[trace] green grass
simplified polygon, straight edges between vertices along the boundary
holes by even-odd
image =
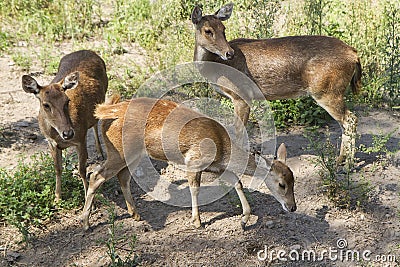
[[[0,169],[0,218],[17,227],[26,239],[31,226],[39,226],[51,218],[58,212],[64,209],[72,209],[81,206],[84,202],[84,196],[83,187],[80,179],[72,176],[72,170],[75,166],[76,160],[71,157],[64,157],[64,169],[62,177],[62,194],[63,201],[55,205],[54,201],[55,179],[55,173],[53,165],[53,161],[49,155],[44,153],[39,153],[32,156],[29,163],[26,163],[26,159],[21,159],[16,167],[12,171]]]
[[[71,43],[74,49],[89,48],[100,52],[106,62],[110,79],[110,91],[118,92],[126,97],[131,97],[142,83],[154,73],[171,67],[177,64],[191,61],[193,56],[194,34],[190,18],[191,11],[198,1],[188,0],[157,1],[143,0],[134,1],[122,0],[83,0],[76,2],[56,0],[49,1],[45,0],[37,1],[18,0],[0,2],[1,27],[0,32],[0,53],[10,53],[16,65],[26,72],[32,68],[32,62],[39,62],[43,73],[53,75],[56,71],[62,49],[57,46],[64,42]],[[351,99],[356,102],[379,107],[399,107],[400,73],[400,38],[398,34],[400,27],[400,1],[380,0],[376,1],[364,0],[358,1],[320,0],[294,1],[285,2],[277,1],[253,1],[241,0],[235,2],[233,16],[225,22],[227,39],[231,39],[240,37],[263,38],[305,34],[320,34],[338,37],[357,49],[361,59],[363,68],[363,88],[362,97]],[[271,106],[275,113],[276,126],[283,127],[294,125],[319,125],[330,118],[322,108],[318,107],[312,99],[306,98],[298,100],[271,101]],[[119,60],[121,53],[128,51],[132,42],[140,45],[146,52],[146,62],[138,64],[133,57],[128,65]],[[225,1],[203,2],[203,14],[214,13]],[[22,51],[18,45],[22,41],[30,52]],[[197,89],[193,88],[196,95]]]
[[[313,150],[317,157],[311,161],[319,168],[318,173],[321,178],[323,191],[334,205],[341,208],[351,209],[362,208],[366,207],[369,202],[373,197],[373,187],[368,179],[361,172],[356,175],[346,166],[338,166],[336,163],[338,147],[331,141],[329,129],[327,129],[323,135],[317,132],[315,127],[310,129],[304,136],[310,141],[309,149]]]
[[[108,235],[106,239],[99,240],[101,244],[105,245],[107,249],[107,255],[110,261],[108,267],[119,267],[138,266],[138,260],[135,254],[135,247],[137,238],[136,235],[128,233],[126,234],[120,235],[119,232],[123,231],[123,224],[116,221],[117,217],[115,208],[114,204],[103,198],[100,197],[101,203],[107,207],[108,219]],[[121,253],[124,250],[128,251],[125,256],[122,256]],[[124,249],[122,248],[123,244],[127,244],[128,249]]]

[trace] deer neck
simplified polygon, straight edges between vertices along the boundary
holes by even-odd
[[[198,45],[195,46],[194,55],[194,61],[206,61],[207,55],[207,53],[209,53],[207,50]]]
[[[196,43],[194,51],[194,61],[218,61],[219,56],[218,56],[199,45],[197,44],[197,40]]]
[[[244,150],[237,145],[233,144],[232,153],[228,160],[230,162],[226,162],[226,166],[231,170],[237,173],[252,176],[256,176],[260,179],[264,179],[267,175],[271,167],[271,163],[266,161],[262,158],[257,158],[252,154]]]

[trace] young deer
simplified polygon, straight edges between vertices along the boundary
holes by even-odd
[[[244,162],[248,164],[243,174],[254,175],[258,166],[254,156],[241,150],[232,143],[227,132],[223,126],[211,118],[171,101],[146,98],[138,98],[132,100],[110,105],[99,105],[94,115],[102,121],[102,131],[107,153],[107,161],[90,175],[89,187],[82,217],[83,226],[85,230],[89,229],[89,216],[94,195],[99,186],[112,177],[117,176],[119,180],[129,213],[137,220],[141,219],[136,210],[130,190],[130,174],[128,166],[132,171],[146,154],[153,159],[172,162],[184,168],[190,189],[192,204],[192,219],[195,227],[200,227],[201,223],[198,208],[198,196],[202,171],[207,171],[228,176],[235,188],[242,204],[243,212],[241,223],[243,229],[249,218],[250,208],[242,188],[242,184],[234,171],[239,167],[237,162]],[[268,177],[261,177],[277,200],[281,203],[284,209],[292,212],[296,210],[293,187],[294,187],[294,179],[292,171],[285,165],[286,155],[286,147],[282,144],[278,151],[278,160],[274,160],[270,166],[272,171]],[[263,173],[267,174],[269,170],[265,169]],[[119,101],[114,98],[113,103]]]
[[[191,19],[195,27],[195,38],[194,61],[209,61],[228,65],[244,73],[258,85],[262,93],[257,96],[252,96],[247,92],[249,88],[237,88],[233,90],[226,88],[220,89],[233,101],[235,112],[242,122],[246,125],[250,110],[249,102],[253,99],[261,99],[272,100],[294,98],[305,95],[310,95],[322,107],[340,124],[342,131],[342,141],[338,163],[347,158],[351,164],[354,158],[357,117],[346,108],[345,101],[345,94],[346,88],[350,83],[353,93],[359,92],[361,85],[361,65],[356,50],[336,38],[323,36],[296,36],[268,39],[237,39],[227,42],[225,35],[225,28],[222,22],[230,18],[234,4],[230,3],[224,6],[214,14],[203,16],[200,7],[196,6],[191,15]],[[214,70],[202,70],[203,75],[219,80]],[[250,101],[246,102],[243,96],[250,96]],[[239,127],[235,122],[237,131]]]
[[[101,146],[99,141],[97,124],[98,120],[93,116],[95,106],[105,101],[105,95],[108,85],[108,79],[106,73],[106,67],[104,61],[95,53],[91,51],[83,50],[66,55],[61,59],[57,74],[50,84],[45,86],[40,86],[33,77],[25,74],[22,78],[22,86],[25,92],[32,93],[39,99],[40,105],[38,120],[41,131],[48,141],[50,150],[54,163],[56,174],[56,179],[55,200],[59,201],[61,197],[62,150],[71,146],[76,146],[79,160],[79,173],[83,183],[86,195],[87,187],[86,177],[87,147],[86,135],[89,128],[94,127],[96,148],[98,152],[102,155]]]

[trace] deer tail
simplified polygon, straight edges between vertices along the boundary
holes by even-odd
[[[116,94],[113,94],[105,103],[97,105],[96,110],[95,108],[94,116],[98,119],[116,119],[124,115],[124,112],[120,112],[122,111],[120,106],[123,102],[121,104],[120,99],[120,95]]]
[[[357,94],[360,93],[361,89],[361,83],[362,69],[360,61],[360,60],[358,57],[356,64],[356,66],[354,74],[351,81],[351,86],[353,94]]]

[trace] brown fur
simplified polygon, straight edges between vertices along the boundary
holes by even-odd
[[[89,228],[89,216],[92,203],[95,192],[102,183],[116,175],[119,179],[129,212],[136,219],[140,218],[134,205],[129,186],[130,178],[128,167],[135,168],[145,154],[152,158],[184,166],[192,195],[192,218],[196,227],[200,227],[201,223],[198,211],[197,198],[201,175],[202,171],[209,171],[220,174],[225,171],[231,174],[235,180],[235,188],[243,205],[243,212],[242,227],[246,224],[250,214],[250,209],[242,189],[242,185],[235,173],[235,168],[241,168],[233,164],[228,170],[228,163],[235,163],[235,160],[245,159],[249,163],[244,173],[253,175],[256,168],[255,158],[234,145],[224,127],[214,120],[183,106],[171,101],[146,98],[138,98],[132,100],[114,104],[110,105],[99,105],[96,111],[96,116],[103,120],[102,131],[107,152],[107,161],[90,176],[88,192],[82,218],[85,230]],[[266,179],[270,189],[286,209],[292,211],[296,209],[293,192],[294,179],[291,171],[281,160],[286,157],[286,150],[280,152],[281,159],[273,162],[272,175]],[[285,184],[285,189],[279,189],[278,183]]]
[[[76,146],[78,151],[79,165],[79,172],[86,192],[87,187],[86,176],[87,147],[86,140],[86,135],[89,128],[94,127],[95,131],[96,144],[98,152],[102,154],[98,137],[97,120],[93,115],[94,111],[96,105],[104,101],[108,83],[104,61],[94,52],[86,50],[82,50],[67,55],[62,58],[56,76],[49,85],[41,86],[31,77],[25,74],[22,78],[23,89],[29,93],[33,93],[40,100],[40,107],[38,119],[41,131],[49,142],[49,147],[54,161],[56,172],[56,201],[61,200],[61,150],[72,146]]]
[[[312,96],[340,125],[343,131],[341,151],[338,161],[348,158],[352,161],[355,153],[356,117],[347,108],[345,104],[345,96],[346,88],[350,83],[353,93],[359,93],[361,86],[361,66],[359,58],[355,49],[336,38],[324,36],[295,36],[267,39],[236,39],[229,42],[225,39],[224,27],[218,15],[218,11],[213,15],[202,16],[201,10],[197,6],[192,12],[192,20],[196,27],[194,57],[194,61],[209,61],[228,65],[244,73],[257,84],[263,94],[254,98],[272,100],[295,98],[306,95]],[[250,111],[248,95],[244,88],[237,88],[233,91],[228,88],[221,88],[232,100],[235,107],[235,112],[243,123],[247,123]],[[218,81],[222,77],[213,77],[216,71],[201,70],[204,75]],[[235,54],[228,60],[223,54],[233,50]],[[212,36],[205,34],[205,29],[214,31]],[[232,11],[232,4],[228,4],[230,12]],[[237,129],[240,123],[236,122]]]

